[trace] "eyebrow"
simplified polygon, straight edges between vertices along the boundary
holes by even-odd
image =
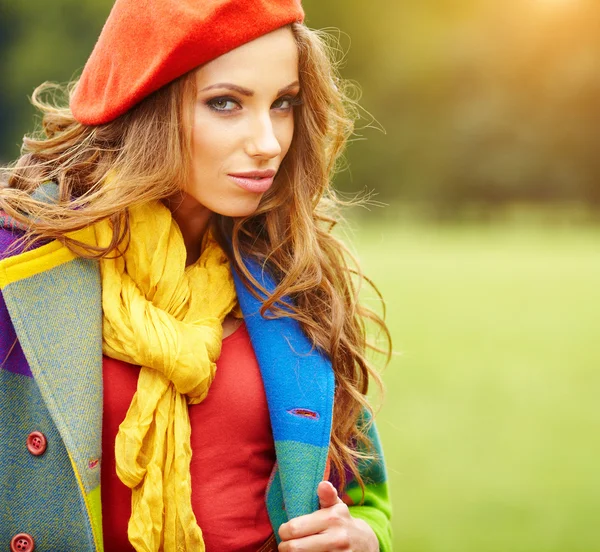
[[[213,89],[221,88],[228,89],[235,91],[242,95],[250,97],[254,95],[254,91],[231,83],[218,83],[202,89],[200,92],[204,92]],[[283,95],[284,93],[288,92],[298,86],[299,86],[299,81],[294,81],[294,82],[282,88],[277,92],[277,96]]]

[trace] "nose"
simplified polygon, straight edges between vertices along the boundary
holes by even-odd
[[[249,137],[247,143],[247,153],[252,157],[258,158],[271,159],[280,155],[282,150],[281,145],[277,137],[271,116],[266,114],[258,117],[253,121]]]

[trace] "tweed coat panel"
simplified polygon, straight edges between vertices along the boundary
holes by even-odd
[[[94,540],[90,529],[85,506],[63,441],[47,409],[34,379],[6,369],[0,369],[0,427],[0,550],[8,550],[10,541],[14,535],[25,532],[33,536],[38,551],[59,552],[94,549]],[[47,447],[44,455],[36,456],[29,453],[26,445],[28,434],[33,431],[38,431],[44,434],[47,440]],[[7,342],[0,333],[0,354],[5,353]],[[3,406],[10,405],[10,410]]]

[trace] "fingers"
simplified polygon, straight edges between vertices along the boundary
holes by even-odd
[[[291,541],[282,541],[279,545],[278,552],[316,552],[347,551],[351,550],[350,545],[350,540],[345,532],[339,531],[336,535],[326,534],[318,534]]]
[[[284,541],[301,538],[319,533],[327,529],[330,523],[331,516],[328,514],[328,510],[319,510],[319,511],[295,518],[280,526],[279,531],[280,538]]]
[[[338,496],[337,492],[335,488],[329,481],[323,481],[318,484],[317,492],[319,499],[320,506],[322,509],[331,507],[341,501]]]
[[[350,518],[348,507],[341,501],[331,507],[319,510],[313,513],[295,518],[280,526],[279,533],[281,540],[285,541],[302,538],[324,532],[332,528],[346,526]]]
[[[336,489],[330,482],[323,481],[318,484],[317,493],[321,509],[313,513],[295,518],[280,526],[279,533],[282,542],[295,541],[291,545],[282,549],[280,544],[279,550],[320,550],[321,542],[328,542],[328,547],[322,550],[331,550],[331,538],[330,529],[345,526],[350,518],[348,507],[338,496]],[[324,540],[320,538],[316,540],[312,539],[327,531],[329,533]],[[310,537],[308,544],[304,542]],[[303,548],[308,545],[311,548]],[[313,544],[318,547],[312,548]],[[296,546],[303,546],[297,549]]]

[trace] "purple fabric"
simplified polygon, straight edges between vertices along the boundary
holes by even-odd
[[[0,368],[24,376],[33,377],[16,335],[2,294],[0,292]]]
[[[0,259],[6,258],[22,252],[24,248],[22,243],[8,251],[9,247],[15,243],[23,234],[23,232],[16,230],[12,230],[4,228],[0,224]]]
[[[2,294],[0,292],[0,368],[24,376],[33,377],[21,347],[19,343],[14,329]],[[16,248],[7,255],[7,248],[18,239],[19,234],[0,228],[0,259],[19,252],[22,247]]]

